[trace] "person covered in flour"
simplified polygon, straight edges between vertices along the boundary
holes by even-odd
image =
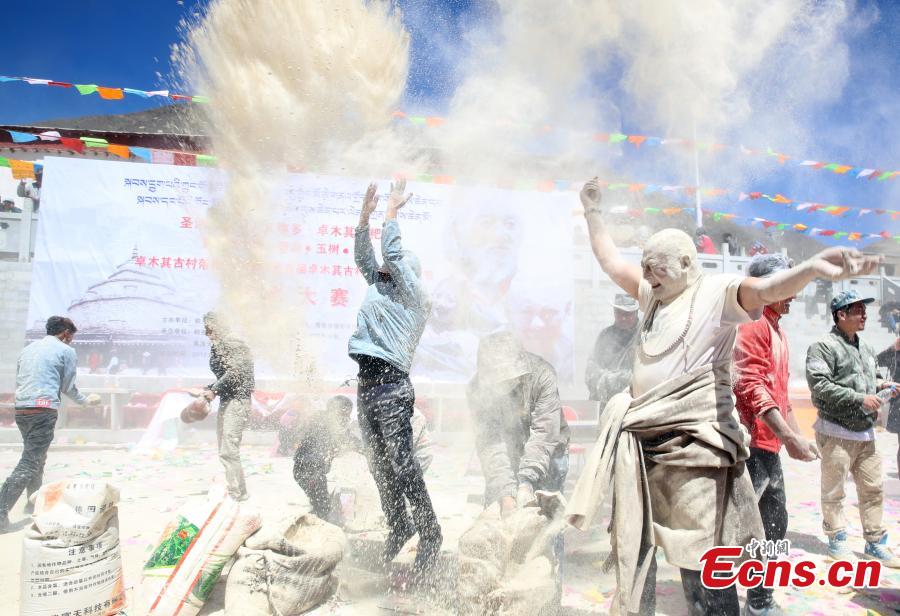
[[[585,380],[591,400],[598,402],[598,410],[602,411],[606,404],[612,396],[626,388],[630,383],[639,319],[638,302],[626,294],[616,294],[613,303],[614,323],[602,330],[596,338],[592,354],[588,359],[585,374]]]
[[[552,365],[536,354],[526,352],[521,344],[511,332],[501,331],[484,337],[480,340],[477,357],[477,371],[467,387],[467,400],[476,434],[476,448],[485,478],[484,507],[499,501],[503,518],[535,500],[535,491],[562,492],[568,470],[570,430],[564,417],[558,391],[557,375]]]
[[[376,259],[369,231],[370,218],[378,206],[377,185],[370,184],[365,194],[355,235],[355,261],[369,288],[357,316],[357,326],[348,343],[348,354],[358,365],[358,420],[371,471],[378,489],[389,532],[385,541],[383,563],[390,564],[413,534],[420,535],[413,573],[423,574],[439,564],[443,536],[419,463],[414,456],[412,419],[415,401],[415,391],[409,374],[414,354],[431,311],[431,301],[421,279],[421,264],[414,253],[403,249],[398,214],[413,195],[405,194],[406,181],[402,179],[392,184],[382,230],[382,264]],[[412,520],[405,507],[408,499],[412,515]]]
[[[613,604],[613,612],[651,614],[655,611],[656,546],[661,546],[669,563],[679,568],[690,615],[736,616],[740,611],[736,587],[712,590],[700,584],[701,555],[714,546],[746,546],[752,539],[765,540],[751,480],[743,462],[749,457],[748,438],[735,410],[731,379],[732,356],[738,325],[759,318],[765,306],[796,295],[817,276],[834,280],[871,273],[881,260],[846,248],[829,248],[795,267],[761,279],[732,274],[704,275],[700,270],[693,238],[681,231],[667,228],[653,235],[645,245],[640,267],[623,259],[605,227],[600,206],[601,194],[596,178],[586,183],[580,194],[594,255],[607,275],[628,294],[638,300],[643,315],[630,388],[612,398],[601,416],[599,439],[576,486],[566,512],[571,525],[586,531],[612,490],[615,494],[611,539],[618,584]]]

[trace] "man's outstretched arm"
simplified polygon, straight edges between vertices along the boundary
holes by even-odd
[[[377,260],[374,255],[374,251],[369,233],[369,221],[372,214],[377,208],[379,198],[376,193],[378,185],[371,183],[367,189],[362,206],[358,225],[355,232],[355,240],[354,255],[356,264],[367,283],[371,285],[375,282],[375,274],[379,266]]]
[[[806,285],[817,278],[835,281],[869,274],[876,270],[882,259],[880,256],[867,256],[856,250],[844,247],[837,247],[824,250],[813,257],[788,270],[783,270],[772,276],[765,278],[748,277],[742,281],[738,294],[738,300],[742,308],[748,312],[761,309],[765,306],[798,295]]]
[[[402,245],[400,230],[397,220],[399,210],[411,199],[412,194],[404,194],[406,183],[406,179],[401,179],[392,184],[388,204],[385,214],[385,221],[382,234],[382,255],[385,266],[391,274],[392,279],[399,289],[401,302],[408,307],[419,307],[429,314],[431,303],[421,279],[411,265]]]
[[[588,224],[590,242],[595,256],[604,272],[621,288],[633,298],[638,299],[639,286],[642,274],[640,268],[624,260],[606,229],[602,217],[602,212],[600,208],[601,194],[597,179],[595,178],[585,184],[580,194],[581,202],[584,208],[584,214]]]

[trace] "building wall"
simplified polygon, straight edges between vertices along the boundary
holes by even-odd
[[[31,278],[31,264],[6,261],[0,261],[0,312],[0,393],[13,391],[14,387],[15,368],[18,355],[24,344]]]

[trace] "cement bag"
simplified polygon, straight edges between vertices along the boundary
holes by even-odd
[[[116,614],[125,607],[125,602],[117,520],[112,517],[110,526],[98,536],[78,546],[54,546],[52,541],[43,541],[33,525],[26,533],[23,542],[21,581],[20,614],[24,616],[62,616],[66,614],[89,614],[93,616],[104,616]]]
[[[560,608],[560,593],[557,581],[558,565],[551,564],[551,559],[545,556],[540,556],[523,563],[516,563],[511,566],[499,587],[490,592],[483,600],[484,614],[499,615],[533,615],[548,616],[559,613]]]
[[[385,528],[384,516],[381,509],[379,494],[365,457],[357,452],[346,452],[334,459],[327,477],[329,486],[333,486],[332,499],[335,505],[333,511],[340,512],[343,528],[350,534],[381,530]]]
[[[207,600],[219,578],[222,570],[245,539],[260,527],[259,514],[242,511],[241,505],[227,496],[222,488],[216,488],[205,501],[193,501],[183,506],[165,529],[143,568],[138,613],[147,616],[195,616]]]
[[[555,614],[559,610],[561,593],[559,584],[558,559],[554,552],[554,544],[562,527],[561,522],[554,522],[552,515],[557,511],[559,496],[547,501],[545,496],[541,501],[542,507],[529,507],[517,510],[505,519],[501,519],[499,505],[495,504],[485,510],[459,539],[459,578],[458,589],[461,614],[484,616],[498,614],[524,616]]]
[[[79,545],[97,537],[106,531],[111,519],[117,517],[116,508],[119,498],[119,490],[106,482],[80,478],[60,481],[45,485],[35,495],[34,528],[40,539],[45,541],[52,540],[52,544],[59,547]]]
[[[338,585],[338,579],[334,572],[346,549],[346,538],[339,528],[323,521],[310,513],[296,517],[288,517],[263,528],[247,540],[244,547],[239,548],[237,559],[228,576],[225,598],[225,616],[291,616],[305,612],[325,603],[334,593]]]

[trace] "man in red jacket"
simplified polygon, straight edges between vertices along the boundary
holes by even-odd
[[[778,541],[785,538],[788,520],[783,475],[779,455],[782,443],[792,458],[807,461],[818,459],[817,445],[801,437],[789,400],[789,364],[788,341],[780,323],[781,317],[789,312],[792,298],[765,306],[763,318],[739,326],[734,355],[736,405],[742,422],[751,434],[750,455],[746,463],[756,494],[767,541]],[[745,614],[773,616],[782,613],[773,599],[773,591],[760,586],[748,589]],[[752,277],[766,277],[790,267],[791,263],[784,254],[757,254],[748,265],[748,275]]]

